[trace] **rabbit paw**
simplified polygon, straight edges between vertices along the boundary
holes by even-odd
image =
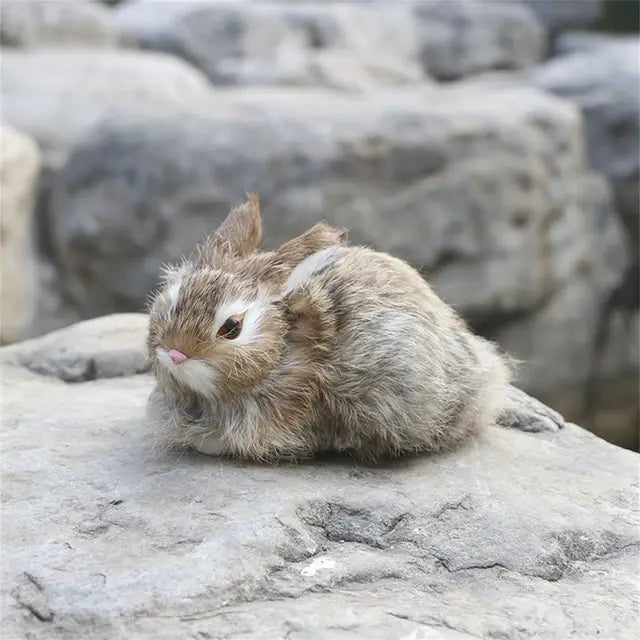
[[[509,384],[505,400],[505,404],[500,413],[497,420],[498,425],[507,428],[513,428],[529,432],[557,431],[565,425],[564,417],[540,401],[530,396],[523,391]]]

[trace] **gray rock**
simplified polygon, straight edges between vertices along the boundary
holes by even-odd
[[[518,383],[525,389],[607,440],[637,450],[640,445],[638,438],[638,364],[640,356],[637,316],[614,316],[601,360],[596,359],[595,338],[608,295],[617,284],[629,258],[624,246],[624,230],[612,213],[609,199],[602,180],[592,178],[583,182],[581,189],[587,200],[600,205],[583,207],[579,210],[582,230],[576,234],[583,246],[579,269],[554,295],[526,316],[514,317],[507,322],[488,323],[481,329],[521,361]],[[590,387],[593,375],[596,387]]]
[[[115,11],[124,44],[173,53],[200,67],[213,82],[226,84],[242,82],[284,82],[302,75],[305,65],[305,31],[285,23],[281,15],[270,11],[270,7],[252,6],[241,3],[215,1],[195,4],[183,3],[169,4],[166,9],[155,2],[137,2],[127,3]]]
[[[568,29],[583,28],[594,24],[601,16],[604,4],[603,0],[516,0],[528,6],[551,33],[555,34]]]
[[[555,57],[579,52],[590,51],[597,47],[614,43],[629,41],[629,34],[615,34],[591,31],[568,31],[558,35],[554,41],[553,53]]]
[[[64,287],[58,269],[43,252],[41,246],[38,251],[40,260],[38,266],[38,285],[39,293],[36,306],[36,312],[31,327],[30,337],[40,336],[77,322],[82,319],[67,298]]]
[[[308,63],[303,76],[299,78],[297,84],[301,86],[319,86],[342,91],[356,93],[372,92],[383,86],[391,87],[400,86],[417,81],[426,82],[418,65],[407,65],[400,61],[387,58],[383,60],[375,59],[363,59],[348,50],[336,48],[319,49],[308,57]]]
[[[0,161],[0,227],[1,249],[0,272],[0,343],[12,342],[26,337],[31,332],[38,296],[37,262],[33,244],[33,213],[41,161],[39,150],[33,140],[11,127],[3,124],[0,128],[0,147],[2,151]]]
[[[542,59],[546,46],[545,31],[528,8],[517,3],[470,0],[428,0],[414,2],[421,60],[426,71],[440,80],[453,80],[490,69],[518,69],[530,66]]]
[[[327,92],[245,91],[220,93],[205,113],[184,113],[118,122],[96,131],[75,150],[56,183],[52,206],[52,238],[56,255],[78,310],[85,315],[140,309],[147,292],[155,286],[159,265],[191,251],[202,235],[214,229],[232,204],[254,190],[262,198],[268,247],[276,245],[321,219],[348,227],[353,242],[374,245],[428,271],[447,299],[471,317],[523,313],[536,307],[571,276],[585,249],[579,238],[584,231],[576,184],[584,175],[578,113],[571,105],[529,90],[474,91],[458,88],[445,91],[417,89],[395,95],[379,92],[373,97],[340,97]]]
[[[127,45],[163,51],[177,55],[198,66],[215,84],[286,85],[318,85],[359,91],[383,83],[403,83],[421,80],[423,76],[418,61],[411,7],[375,3],[371,5],[352,3],[337,4],[303,3],[296,5],[278,2],[256,3],[208,1],[195,3],[158,4],[157,0],[141,0],[126,3],[115,11],[123,41]]]
[[[296,3],[278,2],[258,3],[210,1],[194,4],[171,5],[168,11],[158,12],[156,0],[139,0],[127,3],[117,10],[118,21],[124,41],[132,45],[175,53],[199,66],[216,84],[281,84],[337,86],[344,89],[358,89],[384,83],[414,82],[421,79],[420,64],[427,73],[439,79],[454,79],[487,69],[500,68],[522,68],[540,60],[546,47],[545,32],[531,11],[518,3],[487,3],[474,0],[417,1],[400,3]],[[345,64],[332,64],[328,75],[317,72],[337,55],[351,67],[359,66],[359,76],[368,80],[353,81],[348,77],[336,83]]]
[[[147,112],[150,108],[155,112],[164,105],[188,105],[208,97],[209,85],[203,75],[182,61],[160,53],[89,49],[41,49],[30,51],[2,51],[2,95],[3,119],[31,135],[42,149],[44,166],[47,171],[55,170],[64,162],[68,149],[83,135],[104,118],[117,120],[121,111]]]
[[[573,53],[555,58],[535,69],[529,75],[528,80],[539,87],[571,100],[580,106],[584,115],[587,149],[591,166],[611,179],[616,197],[616,203],[625,220],[630,233],[631,245],[637,251],[638,240],[638,188],[640,172],[640,109],[638,99],[640,88],[640,40],[636,37],[607,39],[597,38],[584,43]]]
[[[141,314],[117,314],[111,316],[85,321],[4,349],[4,362],[19,365],[43,376],[50,376],[66,382],[84,382],[97,379],[127,376],[149,371],[150,367],[145,348],[146,331],[148,326],[147,317]]]
[[[594,270],[588,267],[588,272],[573,280],[538,311],[525,318],[519,318],[496,329],[493,336],[502,346],[523,362],[518,382],[525,389],[555,407],[565,415],[581,420],[586,428],[611,442],[636,450],[640,447],[639,434],[638,364],[640,357],[638,342],[639,329],[637,315],[625,324],[622,318],[615,317],[608,342],[605,346],[605,356],[595,370],[597,386],[591,388],[587,386],[594,362],[594,334],[604,302],[603,287],[594,282]],[[595,398],[587,397],[587,392],[594,394]]]
[[[44,1],[40,0],[4,0],[0,9],[0,43],[4,46],[29,47],[50,46],[109,46],[116,44],[117,34],[110,11],[100,3],[87,0]]]
[[[42,152],[42,172],[40,182],[37,214],[38,248],[43,258],[39,277],[41,294],[38,299],[38,310],[33,328],[36,333],[58,328],[80,317],[67,302],[56,265],[48,263],[51,253],[48,207],[50,185],[58,169],[66,160],[69,149],[103,120],[118,121],[121,113],[156,114],[164,107],[196,104],[209,98],[209,83],[201,73],[181,60],[159,53],[77,48],[72,49],[4,50],[2,56],[2,97],[3,119],[26,132],[36,140]]]
[[[426,81],[425,75],[420,65],[418,27],[410,4],[384,3],[340,3],[333,5],[312,3],[308,5],[298,5],[287,10],[284,17],[288,23],[302,26],[306,29],[309,52],[309,64],[311,70],[337,57],[338,61],[331,65],[331,75],[322,78],[322,84],[331,85],[328,79],[342,74],[346,66],[340,59],[351,61],[352,67],[357,65],[370,76],[369,87],[407,84]],[[321,84],[312,75],[305,84]],[[346,82],[344,88],[350,88]]]
[[[135,637],[159,640],[192,637],[391,639],[436,637],[455,640],[476,637],[632,637],[636,625],[639,495],[637,481],[638,455],[612,446],[572,424],[555,433],[533,434],[496,428],[451,454],[410,459],[372,467],[357,467],[349,459],[324,458],[307,464],[270,466],[241,465],[192,453],[176,456],[153,454],[142,414],[153,382],[148,374],[70,384],[29,371],[14,361],[17,346],[0,352],[3,363],[3,501],[11,517],[2,521],[2,626],[6,637],[91,638]],[[144,338],[143,318],[136,323],[139,341]],[[86,351],[99,361],[101,347]],[[109,317],[101,325],[110,332]]]

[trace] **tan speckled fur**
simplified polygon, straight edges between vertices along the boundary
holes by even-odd
[[[472,334],[458,315],[436,295],[420,275],[403,261],[367,248],[346,246],[344,231],[321,223],[273,252],[258,252],[262,226],[257,198],[251,195],[245,204],[233,210],[215,234],[200,247],[193,258],[167,270],[162,286],[151,305],[148,346],[157,383],[149,402],[149,416],[161,441],[170,445],[191,446],[209,453],[263,461],[304,458],[325,450],[350,451],[367,460],[451,448],[496,421],[509,381],[509,368],[492,344]],[[253,304],[257,319],[236,341],[216,336],[214,322],[217,310],[238,300]],[[176,366],[158,360],[157,349],[181,349],[190,361]],[[189,379],[181,375],[193,367]]]

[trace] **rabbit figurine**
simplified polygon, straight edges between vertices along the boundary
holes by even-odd
[[[366,460],[450,449],[492,424],[536,430],[561,428],[563,417],[510,384],[511,366],[492,343],[471,333],[461,318],[435,294],[419,273],[400,259],[367,248],[347,245],[344,231],[321,223],[272,252],[257,251],[262,236],[258,198],[250,195],[246,203],[233,209],[217,231],[200,246],[192,258],[166,270],[160,290],[151,301],[148,348],[157,382],[148,402],[148,416],[163,444],[192,447],[204,453],[258,461],[305,458],[322,451],[346,451]]]

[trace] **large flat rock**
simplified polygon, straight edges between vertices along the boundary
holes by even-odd
[[[2,584],[3,630],[6,638],[255,638],[325,639],[391,638],[615,638],[632,637],[637,621],[638,514],[638,455],[610,445],[572,424],[554,434],[531,434],[495,428],[454,453],[362,468],[347,459],[326,458],[308,464],[268,466],[241,465],[192,453],[176,456],[153,454],[142,414],[152,381],[148,373],[66,384],[54,376],[43,376],[20,364],[20,344],[0,351],[3,364],[3,471]],[[60,340],[83,345],[81,351],[97,360],[116,345],[123,318],[107,318],[70,328]],[[122,329],[124,349],[135,359],[144,338],[144,318],[131,317],[131,329]],[[33,340],[22,349],[32,363],[39,348],[55,359],[55,355]],[[96,338],[108,334],[104,348]]]
[[[102,124],[76,145],[54,185],[50,211],[52,245],[70,295],[82,315],[139,310],[148,292],[156,285],[159,265],[191,251],[204,234],[212,231],[234,203],[250,190],[261,197],[267,246],[275,246],[323,219],[348,228],[352,242],[372,245],[428,270],[446,299],[473,317],[524,312],[536,307],[569,277],[586,252],[586,241],[594,235],[588,210],[600,204],[587,187],[578,111],[568,103],[525,88],[490,91],[462,87],[443,90],[424,87],[392,93],[381,91],[365,96],[341,96],[329,91],[273,90],[232,90],[216,93],[210,104],[192,109],[159,109],[156,115],[122,117]]]
[[[148,326],[147,316],[143,314],[114,314],[106,318],[97,318],[55,331],[36,339],[21,342],[3,350],[3,363],[10,365],[17,365],[44,376],[48,376],[67,382],[85,382],[96,379],[129,376],[150,371],[150,365],[144,347],[145,336]]]

